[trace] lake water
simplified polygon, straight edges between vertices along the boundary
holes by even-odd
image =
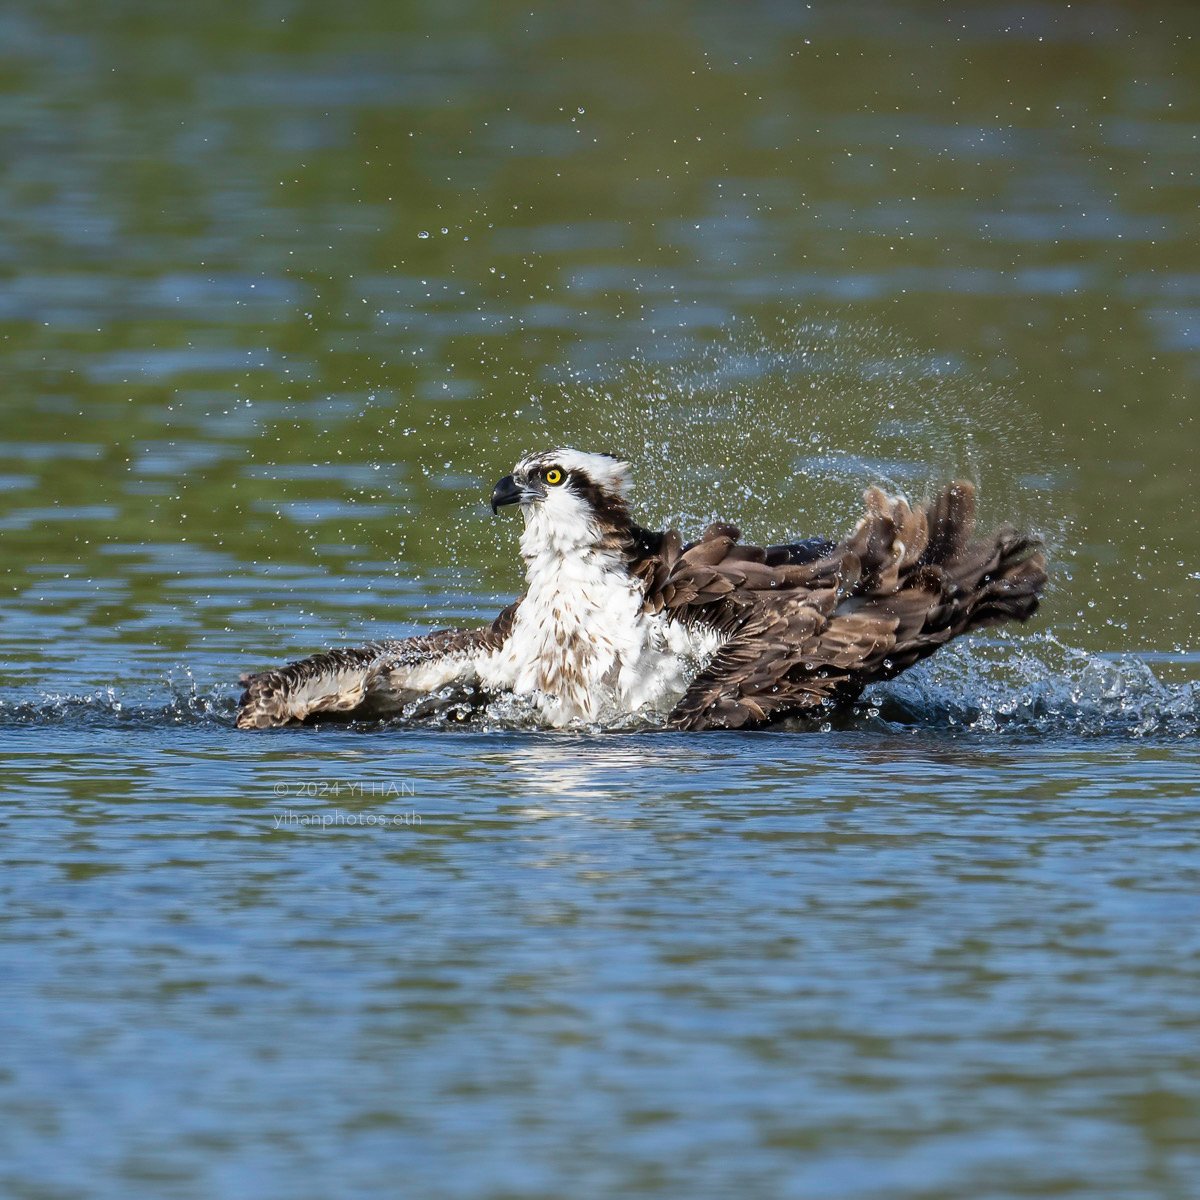
[[[1200,374],[1199,11],[1189,5],[682,4],[595,6],[345,4],[48,5],[16,0],[0,12],[0,363],[0,823],[0,1194],[18,1197],[689,1196],[842,1198],[1191,1197],[1200,1189],[1200,531],[1195,512]],[[490,486],[526,450],[564,442],[622,452],[635,463],[639,512],[693,531],[720,514],[757,539],[840,532],[872,480],[920,493],[959,472],[979,480],[985,522],[1013,518],[1045,532],[1053,584],[1032,626],[953,648],[831,726],[705,737],[646,732],[551,734],[494,721],[470,729],[326,728],[248,737],[232,730],[237,675],[329,646],[489,618],[520,588],[514,523],[487,511]]]

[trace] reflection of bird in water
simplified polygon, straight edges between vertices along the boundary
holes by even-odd
[[[525,521],[520,550],[526,563],[527,592],[489,625],[333,651],[248,678],[236,723],[246,729],[284,725],[323,715],[379,717],[447,696],[513,697],[533,707],[541,724],[557,727],[616,720],[631,713],[664,713],[666,725],[680,729],[747,728],[851,700],[869,683],[893,676],[971,628],[1027,618],[1036,610],[1046,576],[1039,542],[1008,527],[974,539],[974,487],[955,482],[930,503],[916,508],[873,487],[866,492],[866,515],[846,538],[760,547],[741,544],[734,525],[711,524],[696,542],[684,545],[678,533],[645,531],[632,520],[627,503],[627,465],[615,458],[563,449],[527,456],[494,488],[492,506],[519,505]]]
[[[565,804],[580,802],[586,811],[589,802],[639,799],[647,771],[667,772],[675,783],[682,785],[696,769],[696,755],[685,741],[606,734],[601,737],[509,736],[501,747],[488,749],[485,758],[488,766],[508,780],[515,796],[521,797],[520,810],[528,815],[563,813]]]

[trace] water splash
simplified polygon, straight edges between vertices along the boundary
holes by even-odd
[[[896,724],[954,728],[980,734],[1008,732],[1064,737],[1191,738],[1200,733],[1200,680],[1174,684],[1162,681],[1145,660],[1133,655],[1098,655],[1070,647],[1049,633],[1023,637],[1019,634],[951,645],[923,664],[866,694],[883,720]]]
[[[111,686],[83,694],[44,693],[36,697],[18,700],[0,700],[0,728],[60,726],[84,729],[138,728],[159,729],[174,726],[232,724],[236,708],[236,698],[218,688],[203,693],[196,688],[170,684],[162,697],[127,697]]]
[[[1051,634],[1001,636],[957,643],[893,681],[869,689],[859,704],[838,714],[788,724],[799,736],[816,728],[949,732],[982,738],[1004,734],[1058,739],[1099,738],[1160,741],[1200,736],[1200,680],[1171,684],[1158,677],[1148,662],[1136,656],[1101,656],[1068,646]],[[175,684],[162,696],[125,697],[111,687],[80,695],[49,694],[20,701],[0,701],[0,728],[60,726],[79,728],[160,729],[183,726],[224,728],[234,735],[235,693],[215,688],[208,691]],[[430,697],[390,722],[345,722],[351,731],[389,737],[405,731],[527,732],[540,729],[534,706],[516,696],[479,703],[448,692],[441,703]],[[662,721],[630,716],[584,731],[592,734],[662,732]]]
[[[736,520],[750,535],[776,539],[804,532],[827,533],[853,523],[859,515],[862,489],[875,482],[920,498],[961,475],[979,482],[985,512],[1041,529],[1056,544],[1062,533],[1061,507],[1049,498],[1057,479],[1049,467],[1050,439],[1006,392],[951,360],[936,357],[898,335],[864,322],[830,317],[741,326],[714,340],[698,358],[664,362],[637,360],[608,369],[604,383],[570,382],[542,398],[538,416],[544,442],[613,450],[634,462],[638,509],[654,522],[697,528],[716,518]]]
[[[495,385],[503,420],[465,422],[437,407],[403,428],[404,456],[421,465],[412,499],[418,510],[440,511],[447,488],[464,496],[459,511],[400,530],[415,546],[428,544],[466,565],[491,556],[480,544],[479,520],[488,486],[525,452],[561,445],[617,453],[634,464],[634,511],[643,522],[697,532],[713,519],[734,520],[748,537],[772,540],[842,531],[858,520],[864,486],[878,482],[918,498],[955,477],[967,476],[980,484],[983,522],[1004,519],[1041,531],[1052,551],[1069,540],[1057,490],[1064,480],[1052,437],[1011,394],[962,362],[939,356],[886,328],[841,316],[804,313],[770,322],[744,321],[715,336],[701,349],[683,342],[673,355],[660,347],[618,360],[593,362],[545,381],[506,376]],[[380,407],[380,447],[395,447],[399,431],[394,414]],[[377,501],[386,493],[365,491],[362,499]]]

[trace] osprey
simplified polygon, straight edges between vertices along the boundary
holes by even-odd
[[[954,482],[930,503],[915,507],[872,486],[865,494],[866,513],[848,536],[836,542],[819,539],[761,547],[742,543],[736,526],[716,522],[686,545],[676,531],[652,532],[634,522],[628,504],[628,464],[611,456],[560,449],[526,456],[494,488],[491,508],[518,505],[525,522],[519,545],[526,565],[526,592],[490,624],[329,652],[246,678],[236,724],[242,730],[287,725],[323,716],[370,718],[392,714],[425,715],[487,704],[504,694],[520,697],[551,727],[590,725],[638,713],[681,730],[751,728],[851,701],[870,683],[890,678],[968,630],[1009,620],[1025,621],[1036,610],[1047,575],[1039,541],[1008,526],[975,539],[973,486]]]

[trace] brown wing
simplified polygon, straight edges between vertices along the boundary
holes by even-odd
[[[347,716],[373,716],[396,710],[416,694],[405,689],[405,680],[415,668],[440,662],[446,664],[445,681],[446,685],[469,678],[473,660],[498,648],[509,637],[519,600],[501,612],[490,626],[464,630],[444,630],[411,638],[373,643],[362,647],[331,650],[280,668],[241,678],[246,690],[240,700],[236,724],[239,729],[256,729],[300,723],[315,715],[335,713]]]
[[[957,482],[926,507],[915,509],[873,487],[866,494],[867,513],[852,534],[813,562],[796,562],[798,547],[743,547],[733,526],[711,526],[699,541],[684,549],[675,535],[664,537],[659,563],[642,567],[648,606],[686,624],[714,630],[728,639],[694,680],[670,716],[670,724],[684,729],[749,728],[783,715],[853,698],[870,682],[891,677],[969,629],[1010,619],[1025,620],[1035,611],[1047,576],[1038,541],[1006,527],[982,539],[974,540],[974,488]]]

